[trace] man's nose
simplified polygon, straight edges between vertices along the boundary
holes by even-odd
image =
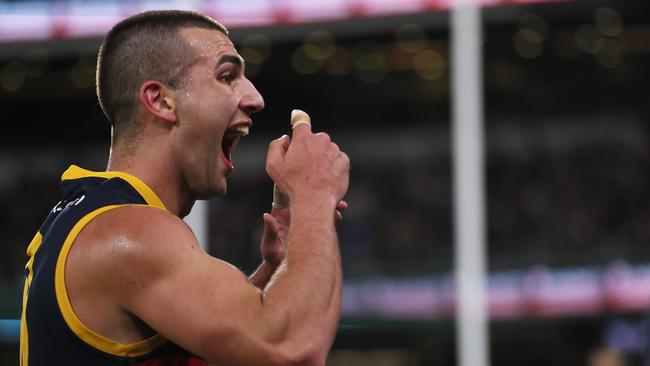
[[[264,100],[262,96],[255,87],[250,80],[246,79],[246,84],[243,95],[240,102],[240,107],[244,110],[249,114],[261,111],[265,105]]]

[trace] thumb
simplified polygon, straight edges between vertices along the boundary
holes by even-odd
[[[312,132],[311,125],[311,124],[305,121],[300,121],[292,126],[292,136],[295,137],[301,136]]]
[[[271,142],[269,148],[267,156],[266,167],[267,172],[272,178],[271,170],[276,166],[281,164],[284,159],[284,156],[290,144],[290,139],[287,135],[283,135],[283,136]]]

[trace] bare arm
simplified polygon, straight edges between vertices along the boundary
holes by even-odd
[[[324,364],[338,324],[341,299],[341,264],[334,224],[332,215],[319,215],[324,209],[317,206],[327,204],[305,201],[293,203],[292,211],[302,213],[295,217],[289,235],[289,250],[285,266],[276,274],[264,293],[265,305],[273,307],[274,311],[285,314],[287,324],[301,324],[287,334],[294,344],[305,347],[304,354],[315,355],[316,364]],[[299,303],[289,304],[283,297],[291,291],[297,295],[294,300]],[[309,338],[310,342],[300,343]]]
[[[323,364],[333,340],[340,313],[341,291],[341,263],[334,223],[335,212],[338,204],[348,187],[349,160],[325,134],[312,134],[309,125],[300,125],[294,131],[294,138],[290,145],[287,137],[276,141],[270,147],[266,170],[282,190],[289,195],[291,202],[291,224],[289,232],[286,266],[274,278],[264,294],[264,302],[286,316],[286,324],[300,324],[287,336],[296,338],[296,344],[302,339],[311,339],[305,346],[305,354],[314,355],[317,364]],[[283,296],[288,293],[295,294],[295,305],[282,300]]]

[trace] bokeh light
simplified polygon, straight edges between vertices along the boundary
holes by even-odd
[[[621,62],[623,58],[623,52],[619,43],[614,40],[610,39],[600,39],[599,41],[598,50],[595,55],[597,62],[601,65],[607,68],[614,68],[618,66]]]
[[[520,28],[513,37],[513,45],[516,52],[522,57],[532,59],[539,57],[542,53],[544,49],[544,42],[548,33],[548,25],[545,19],[535,14],[528,13],[523,15],[519,20],[519,24]]]
[[[548,33],[548,25],[546,20],[540,16],[535,14],[529,13],[523,15],[519,20],[519,25],[522,30],[528,30],[536,34],[543,40],[545,39]]]
[[[434,49],[426,49],[416,54],[413,60],[413,68],[418,75],[424,79],[429,80],[436,80],[443,76],[447,67],[445,59],[440,52]]]
[[[331,56],[326,60],[323,67],[325,72],[331,75],[344,75],[350,72],[352,65],[352,58],[347,48],[341,47],[337,47],[333,52]]]
[[[243,49],[255,50],[256,54],[255,58],[258,63],[263,63],[271,56],[272,52],[272,43],[270,39],[266,35],[255,33],[245,38],[242,43]]]
[[[543,39],[541,34],[535,31],[528,29],[519,29],[515,34],[513,38],[513,43],[515,51],[521,56],[525,58],[533,59],[538,57],[542,54],[543,48]]]
[[[606,7],[598,8],[594,15],[595,23],[600,33],[606,36],[614,37],[620,35],[623,30],[623,21],[621,16],[619,12],[611,8]]]
[[[404,52],[412,53],[416,53],[424,49],[427,44],[427,37],[423,28],[416,24],[409,23],[401,26],[396,30],[395,36],[397,47]]]
[[[383,80],[387,73],[386,66],[386,60],[381,45],[374,42],[361,42],[355,49],[355,69],[359,78],[368,83],[377,83]]]
[[[576,30],[574,34],[574,41],[578,48],[583,52],[592,54],[596,53],[600,37],[599,31],[595,26],[591,25],[580,25]]]
[[[307,75],[316,73],[321,69],[323,62],[310,57],[304,52],[304,47],[299,47],[292,52],[291,63],[294,69],[299,73]]]
[[[27,75],[27,69],[23,63],[16,61],[12,61],[3,66],[0,70],[0,85],[5,91],[10,92],[14,92],[18,90],[23,87],[26,81]]]
[[[303,47],[304,48],[303,52],[309,57],[313,59],[322,61],[330,57],[334,51],[336,47],[335,39],[329,32],[318,30],[310,33],[306,36]]]
[[[245,38],[242,43],[242,47],[239,52],[246,62],[246,73],[247,77],[252,77],[256,76],[261,72],[264,62],[272,55],[272,44],[270,39],[263,34],[255,33]]]

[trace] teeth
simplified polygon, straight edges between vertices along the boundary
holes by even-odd
[[[247,136],[249,132],[249,128],[250,127],[241,125],[236,128],[236,131],[240,133],[243,136]]]
[[[249,131],[249,127],[241,125],[234,128],[230,129],[225,132],[224,137],[228,138],[232,138],[244,136],[248,135]]]

